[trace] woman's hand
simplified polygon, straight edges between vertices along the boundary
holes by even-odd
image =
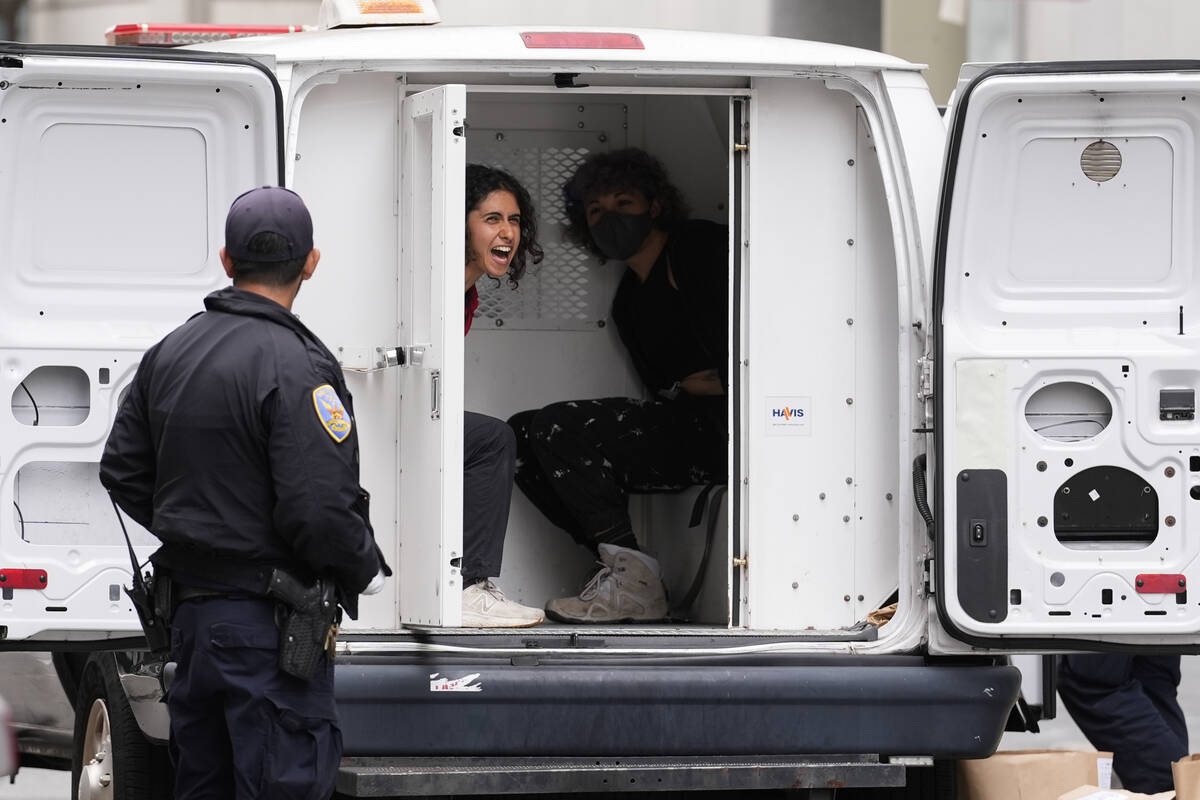
[[[708,369],[689,375],[680,382],[680,388],[688,394],[698,396],[720,396],[726,394],[716,369]]]

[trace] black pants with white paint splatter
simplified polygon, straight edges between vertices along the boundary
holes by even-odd
[[[610,398],[562,402],[515,415],[508,421],[517,436],[516,484],[551,522],[570,533],[576,541],[594,550],[602,541],[636,548],[628,510],[627,493],[673,493],[694,485],[727,481],[727,443],[725,397],[681,397],[671,401]]]

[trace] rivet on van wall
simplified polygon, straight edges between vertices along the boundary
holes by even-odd
[[[846,242],[848,246],[853,246],[854,244],[854,240],[855,239],[851,238],[846,240],[848,241]]]

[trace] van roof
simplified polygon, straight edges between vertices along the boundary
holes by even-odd
[[[676,68],[691,72],[771,73],[818,67],[917,70],[925,66],[866,49],[780,37],[660,29],[533,26],[513,27],[433,26],[396,26],[329,30],[237,39],[196,46],[196,49],[272,55],[280,62],[331,61],[362,61],[417,62],[440,70],[455,65],[478,67],[526,62],[544,62],[548,71],[601,72],[639,67]],[[527,48],[520,34],[531,32],[608,33],[634,34],[643,41],[644,50]]]

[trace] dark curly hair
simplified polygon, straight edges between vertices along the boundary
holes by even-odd
[[[668,231],[688,218],[689,210],[681,192],[670,181],[665,169],[659,160],[640,148],[626,148],[606,153],[595,153],[585,160],[563,187],[564,204],[568,222],[564,235],[566,239],[579,245],[603,259],[604,255],[592,240],[586,217],[586,202],[598,195],[634,189],[639,191],[651,202],[658,200],[661,212],[654,220],[655,227]]]
[[[498,169],[479,164],[467,164],[465,179],[465,215],[469,215],[491,193],[498,190],[508,191],[515,197],[521,217],[520,228],[520,240],[508,271],[508,282],[512,288],[516,288],[526,269],[526,263],[538,264],[543,260],[544,252],[537,240],[537,224],[534,206],[529,192],[510,174]],[[469,228],[467,234],[469,246]]]

